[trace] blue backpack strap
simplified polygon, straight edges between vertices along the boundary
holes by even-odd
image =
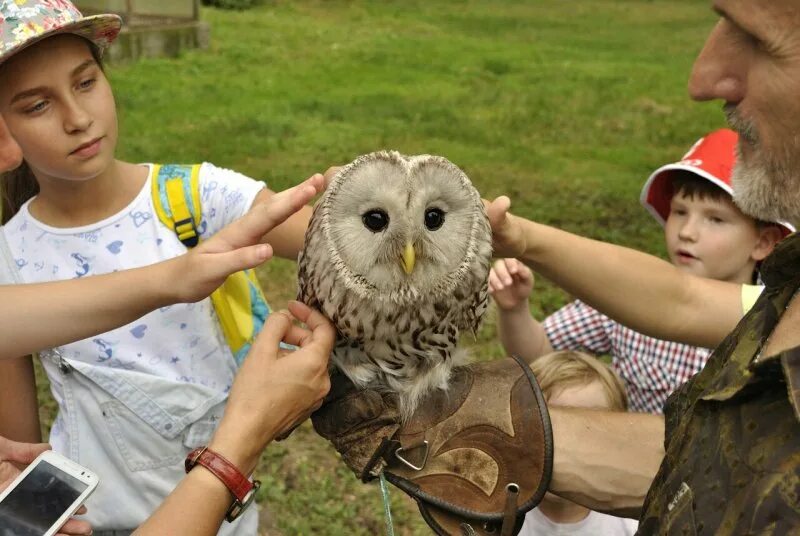
[[[153,170],[152,189],[152,196],[157,216],[162,223],[175,232],[181,242],[188,248],[195,247],[199,242],[199,231],[201,215],[199,188],[199,175],[200,165],[156,165]]]

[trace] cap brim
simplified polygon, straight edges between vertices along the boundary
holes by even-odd
[[[702,169],[686,164],[675,163],[663,166],[651,174],[642,189],[640,197],[640,202],[657,221],[663,226],[669,213],[670,202],[673,194],[671,184],[667,180],[671,171],[682,171],[689,172],[702,177],[711,182],[733,197],[733,190],[730,186],[711,174]],[[780,227],[784,238],[795,231],[795,227],[786,222],[773,222]]]
[[[47,38],[61,34],[73,34],[84,38],[90,41],[102,51],[108,47],[117,38],[122,26],[122,20],[119,16],[111,14],[102,14],[82,18],[77,21],[47,31],[26,41],[21,45],[7,51],[0,56],[0,63],[4,62],[21,51]]]

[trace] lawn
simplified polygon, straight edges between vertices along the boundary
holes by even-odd
[[[507,0],[269,2],[246,12],[202,11],[212,28],[211,50],[187,53],[183,57],[109,66],[121,117],[121,157],[133,161],[192,162],[207,160],[264,180],[274,189],[284,188],[317,171],[377,149],[444,155],[463,168],[486,198],[508,193],[517,213],[582,234],[662,254],[660,229],[637,202],[642,183],[655,167],[680,157],[698,136],[723,124],[719,106],[691,104],[684,89],[691,64],[715,18],[707,3],[694,0]],[[259,498],[268,534],[380,534],[384,527],[378,487],[361,485],[337,460],[334,452],[305,425],[287,440],[268,448],[258,475],[264,483]],[[294,294],[294,263],[276,260],[259,271],[273,305],[281,305]],[[427,534],[413,505],[396,490],[392,494],[398,534]],[[544,281],[538,281],[531,307],[540,316],[562,305],[569,297]],[[481,360],[501,355],[491,314],[477,341],[465,341]],[[40,382],[44,426],[52,420],[53,407],[44,381]]]

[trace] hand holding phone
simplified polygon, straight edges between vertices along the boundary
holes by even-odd
[[[87,522],[72,520],[65,526],[71,516],[78,512],[82,504],[97,486],[98,478],[94,473],[74,462],[51,451],[42,452],[5,490],[0,491],[0,536],[51,536],[57,533],[72,534],[90,534],[91,528]],[[6,464],[9,459],[16,461],[13,457],[5,456],[0,452],[1,466]],[[21,444],[5,441],[1,446],[20,446]],[[0,470],[0,480],[5,476]],[[36,449],[40,444],[29,447]]]

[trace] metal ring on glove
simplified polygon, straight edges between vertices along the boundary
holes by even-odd
[[[412,447],[408,449],[404,449],[402,446],[397,448],[395,452],[395,457],[401,462],[413,470],[417,471],[421,471],[425,466],[427,462],[429,451],[429,444],[427,440],[422,440],[424,441],[420,444]],[[401,455],[401,452],[408,450],[413,450],[421,447],[425,447],[424,455],[421,466],[416,466]]]

